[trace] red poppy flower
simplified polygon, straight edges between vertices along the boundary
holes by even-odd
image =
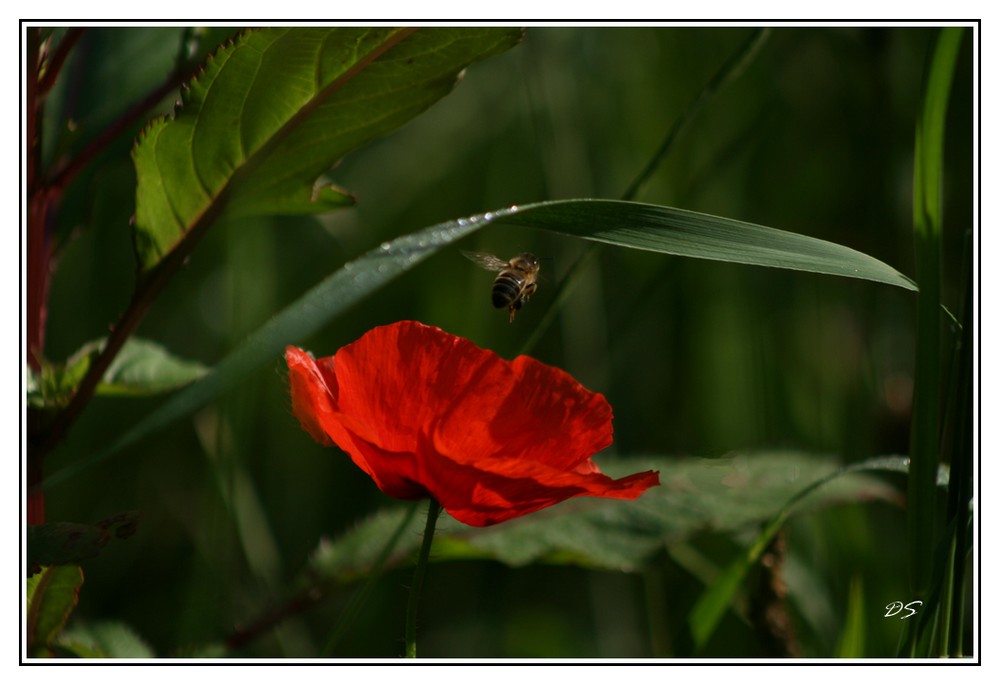
[[[650,471],[615,480],[601,473],[589,457],[612,443],[611,408],[602,395],[590,392],[563,371],[523,355],[509,362],[469,341],[418,322],[406,321],[374,329],[329,357],[318,359],[293,345],[286,348],[293,411],[306,431],[321,444],[340,446],[390,497],[409,499],[432,496],[456,519],[469,525],[485,526],[521,516],[576,496],[634,499],[659,481],[657,472]]]

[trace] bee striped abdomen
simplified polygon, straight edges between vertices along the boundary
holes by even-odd
[[[505,271],[496,278],[492,291],[492,302],[495,308],[501,308],[509,306],[517,300],[519,300],[524,287],[525,279],[517,274],[509,271]]]

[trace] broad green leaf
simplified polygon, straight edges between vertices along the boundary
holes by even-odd
[[[100,349],[101,341],[94,343],[87,343],[63,364],[50,364],[45,362],[37,372],[27,367],[26,397],[29,407],[40,409],[60,408],[68,404],[75,389],[83,378]]]
[[[27,647],[29,656],[48,656],[50,647],[63,628],[70,614],[77,604],[79,590],[83,583],[83,572],[78,566],[53,566],[45,568],[27,580],[27,602],[26,621]]]
[[[252,29],[218,50],[190,85],[174,118],[154,120],[144,131],[133,153],[137,176],[135,242],[141,268],[148,271],[189,236],[194,241],[220,216],[231,218],[265,214],[296,214],[328,211],[351,203],[351,197],[329,185],[317,187],[317,178],[348,151],[405,123],[452,90],[462,69],[473,62],[515,45],[523,34],[518,28],[459,28],[317,27]]]
[[[116,621],[106,621],[95,623],[76,623],[73,627],[64,631],[58,639],[58,646],[79,657],[90,658],[135,658],[150,659],[156,656],[150,646],[127,625]]]
[[[133,337],[129,339],[107,369],[95,393],[101,395],[146,395],[172,391],[202,377],[209,369],[200,363],[175,357],[159,344]]]
[[[703,646],[711,636],[723,614],[730,605],[748,571],[758,560],[772,538],[801,504],[816,496],[817,492],[829,492],[831,487],[843,487],[845,480],[854,478],[864,471],[890,471],[906,473],[910,470],[910,460],[902,457],[878,457],[850,465],[814,479],[805,487],[797,490],[788,498],[778,500],[782,505],[772,517],[751,546],[728,567],[719,580],[708,587],[696,603],[689,617],[689,621],[696,648]],[[949,473],[943,468],[937,472],[937,486],[947,487]]]
[[[51,646],[50,656],[58,658],[74,658],[78,659],[91,658],[104,658],[105,656],[100,650],[88,644],[74,641],[68,643],[61,640]]]
[[[44,566],[51,566],[76,563],[97,556],[112,538],[125,539],[133,534],[138,524],[139,513],[134,511],[117,514],[94,525],[65,522],[57,522],[26,526],[27,560],[29,570]]]
[[[104,374],[95,391],[96,395],[150,395],[174,390],[203,376],[209,369],[200,363],[177,358],[157,343],[132,337],[124,345]],[[29,369],[27,398],[30,405],[37,408],[49,408],[65,406],[92,363],[96,360],[104,344],[103,338],[85,344],[62,365],[45,365],[37,375]]]
[[[735,531],[770,520],[782,505],[809,488],[815,489],[799,499],[795,511],[812,509],[840,502],[898,498],[897,490],[872,476],[856,473],[836,480],[820,490],[814,484],[839,472],[831,459],[789,452],[749,454],[723,459],[628,458],[602,464],[602,470],[616,477],[653,468],[660,471],[661,484],[631,502],[580,497],[529,516],[486,528],[467,527],[443,515],[438,524],[433,559],[490,558],[515,567],[531,563],[565,564],[628,571],[637,569],[663,547],[682,542],[703,531]],[[321,577],[347,581],[364,574],[405,515],[400,509],[377,514],[333,542],[322,542],[314,557],[312,567]],[[397,562],[417,548],[422,521],[412,521],[394,553]]]
[[[152,431],[196,410],[254,369],[279,357],[285,346],[311,335],[389,282],[437,252],[487,226],[500,221],[514,222],[634,249],[759,265],[799,269],[866,279],[912,289],[913,282],[884,263],[856,251],[824,241],[728,219],[649,204],[601,200],[565,200],[510,207],[437,224],[383,244],[340,268],[258,329],[202,379],[183,390],[104,449],[47,478],[48,485],[62,482],[84,469],[103,460]]]

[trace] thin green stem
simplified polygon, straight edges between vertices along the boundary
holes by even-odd
[[[748,39],[712,77],[698,95],[669,129],[660,145],[644,167],[624,191],[620,199],[627,201],[633,200],[664,161],[682,134],[711,100],[727,85],[738,77],[751,62],[770,33],[770,29],[763,28],[755,31]],[[520,354],[528,354],[552,324],[562,305],[579,282],[582,272],[600,252],[601,245],[592,242],[587,248],[584,254],[570,269],[561,282],[556,295],[542,319],[522,347]]]
[[[302,612],[329,596],[337,581],[327,580],[311,586],[295,596],[281,606],[268,612],[249,624],[239,628],[226,638],[223,643],[229,652],[240,649],[270,630],[288,618]],[[403,515],[399,524],[380,552],[378,558],[373,562],[364,585],[350,600],[322,653],[327,655],[331,654],[337,643],[355,619],[401,537],[409,528],[418,507],[419,502],[414,502]]]
[[[429,502],[427,519],[422,544],[417,562],[407,608],[405,636],[407,658],[416,658],[416,620],[419,606],[419,602],[431,548],[437,519],[441,509],[440,505],[433,499]]]
[[[741,47],[713,76],[670,129],[659,147],[647,164],[622,194],[621,200],[633,200],[655,171],[660,167],[680,135],[714,96],[726,85],[737,78],[750,63],[770,33],[770,29],[764,28],[755,31]]]
[[[376,580],[380,577],[383,567],[396,546],[404,531],[408,529],[418,507],[418,502],[414,502],[409,508],[391,537],[386,543],[378,557],[375,561],[362,589],[353,596],[344,611],[339,622],[324,648],[323,654],[330,655],[343,635],[353,622],[358,612],[365,602],[373,589]]]
[[[655,657],[664,657],[670,655],[671,649],[670,630],[665,611],[667,603],[666,594],[663,589],[663,565],[650,565],[644,569],[642,576],[645,601],[646,616],[649,626],[649,635],[651,654]]]
[[[574,264],[563,278],[559,282],[557,289],[542,318],[522,345],[518,354],[530,354],[561,310],[563,305],[580,281],[587,267],[599,253],[602,246],[598,243],[592,242],[587,245],[583,254]]]

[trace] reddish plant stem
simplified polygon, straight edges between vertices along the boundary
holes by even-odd
[[[39,435],[28,437],[35,453],[40,456],[48,452],[59,442],[90,400],[100,380],[127,340],[135,331],[156,298],[193,249],[221,213],[226,203],[224,199],[212,204],[207,212],[200,217],[185,237],[162,261],[140,280],[129,306],[119,321],[112,328],[109,336],[98,358],[91,364],[69,403]]]
[[[37,75],[38,65],[40,54],[40,36],[39,29],[32,29],[27,32],[28,40],[28,51],[26,65],[27,73],[23,76],[26,78],[27,130],[27,138],[26,142],[28,146],[27,165],[27,184],[29,195],[34,192],[37,181],[38,170],[40,161],[40,141],[38,141],[37,110],[39,105]]]
[[[226,651],[239,650],[285,620],[302,612],[319,602],[326,595],[323,588],[317,586],[302,592],[283,605],[275,608],[257,619],[252,623],[246,626],[240,626],[224,640]]]
[[[52,88],[65,61],[75,45],[86,29],[82,28],[70,28],[65,34],[49,60],[45,73],[38,80],[38,90],[40,97],[44,98]],[[40,41],[40,29],[35,29]]]
[[[41,135],[45,97],[52,87],[72,48],[83,34],[83,29],[70,30],[60,43],[48,64],[43,78],[39,78],[41,43],[41,29],[32,29],[28,35],[27,128],[29,151],[27,162],[28,202],[27,354],[29,364],[37,372],[43,358],[48,294],[53,253],[48,227],[62,192],[77,174],[140,116],[193,73],[193,68],[186,71],[177,70],[161,85],[125,112],[72,159],[58,168],[47,181],[42,178],[41,159],[42,144]],[[33,525],[44,522],[44,497],[40,485],[44,475],[43,456],[59,439],[82,408],[84,400],[70,412],[63,412],[47,427],[29,424],[28,479],[28,524]],[[124,333],[115,342],[114,353],[106,357],[100,368],[104,372],[127,337],[137,326],[149,305],[150,293],[158,293],[163,284],[147,292],[146,298],[134,297],[133,304],[139,299],[139,308],[131,307],[116,328]],[[84,397],[88,400],[101,375],[97,375]]]
[[[89,143],[73,158],[61,166],[51,175],[50,186],[61,189],[68,185],[77,174],[113,140],[123,133],[134,121],[193,75],[196,69],[192,68],[185,71],[175,71],[166,81],[140,101],[133,105],[99,135]]]
[[[49,199],[39,183],[41,156],[41,120],[43,112],[43,103],[39,93],[38,74],[41,38],[39,29],[32,29],[28,31],[27,92],[27,143],[29,147],[27,156],[28,226],[28,278],[27,289],[28,311],[27,350],[28,362],[36,372],[40,367],[40,358],[44,342],[45,296],[47,290],[49,266],[49,253],[46,232],[46,210]]]
[[[48,292],[51,275],[52,249],[49,225],[64,186],[45,183],[41,173],[42,133],[45,100],[72,49],[84,32],[82,28],[69,29],[45,65],[45,72],[41,75],[41,29],[35,28],[28,32],[29,45],[27,82],[28,128],[28,271],[27,297],[28,303],[28,339],[27,350],[28,362],[35,371],[40,370],[44,349]]]
[[[50,277],[51,247],[46,228],[50,208],[55,199],[55,194],[43,192],[30,196],[28,210],[28,231],[27,326],[27,360],[32,369],[37,372],[40,368],[43,355],[48,291]]]
[[[194,247],[223,212],[234,189],[294,130],[318,107],[384,53],[418,29],[411,28],[402,30],[327,86],[311,103],[305,106],[293,117],[233,175],[204,212],[165,257],[141,278],[128,308],[122,318],[113,328],[98,358],[91,364],[69,403],[40,434],[29,435],[29,444],[39,456],[45,454],[59,442],[90,400],[100,380],[128,338],[136,329],[154,300],[172,276],[187,259]]]
[[[48,285],[50,256],[46,231],[46,194],[39,191],[38,180],[40,167],[42,100],[39,96],[37,73],[39,67],[41,40],[40,29],[30,29],[28,33],[27,80],[27,178],[28,203],[27,212],[28,225],[27,282],[27,361],[34,372],[39,370],[44,341],[46,300]],[[28,493],[26,507],[28,525],[37,525],[44,522],[44,493],[34,487],[43,479],[42,460],[29,452],[27,466]]]

